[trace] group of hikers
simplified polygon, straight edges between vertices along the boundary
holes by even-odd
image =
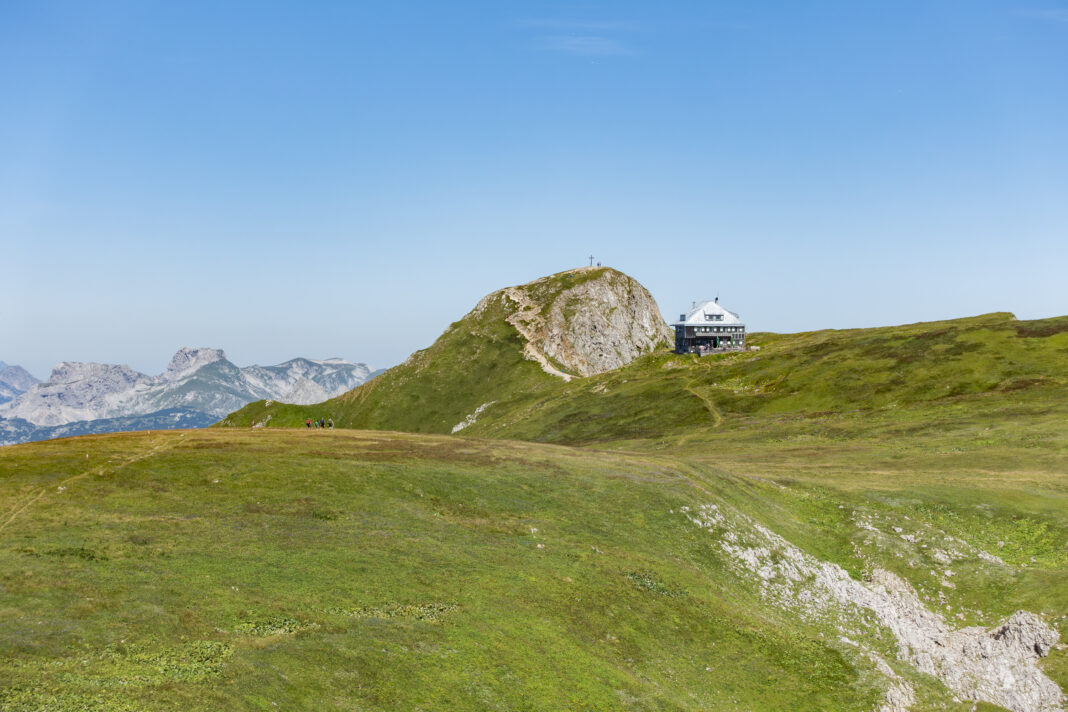
[[[314,426],[317,429],[324,428],[334,429],[334,423],[332,419],[327,419],[321,418],[314,421],[309,418],[306,421],[306,427],[310,429]]]

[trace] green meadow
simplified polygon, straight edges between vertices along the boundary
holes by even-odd
[[[348,396],[313,407],[253,404],[214,429],[92,436],[0,448],[0,710],[874,710],[887,686],[872,662],[825,625],[774,605],[683,512],[709,503],[753,519],[819,560],[839,565],[859,580],[876,565],[900,576],[956,626],[989,626],[1022,608],[1064,628],[1068,605],[1068,319],[1018,323],[1006,314],[884,329],[754,336],[759,351],[699,358],[658,351],[614,372],[563,384],[513,356],[507,329],[462,374],[450,375],[440,353],[432,361],[441,390],[405,386],[427,383],[425,368],[407,374],[402,367]],[[866,640],[917,693],[912,710],[971,710],[941,683],[897,659],[886,635]],[[304,417],[332,417],[338,424],[382,427],[407,397],[413,433],[360,429],[308,430]],[[1039,663],[1046,675],[1068,690],[1068,652],[1062,645]],[[942,584],[937,549],[959,541],[952,588]],[[485,371],[526,373],[496,399]],[[493,400],[475,423],[454,436],[446,433],[476,406]],[[448,348],[461,349],[466,338],[454,327]],[[465,403],[450,404],[467,387]]]

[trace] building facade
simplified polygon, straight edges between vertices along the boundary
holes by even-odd
[[[738,315],[725,309],[719,305],[717,300],[695,303],[690,311],[680,315],[679,321],[672,324],[675,331],[675,353],[696,353],[701,354],[740,350],[745,348],[745,326]]]

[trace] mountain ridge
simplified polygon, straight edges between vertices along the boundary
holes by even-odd
[[[90,435],[136,431],[193,429],[206,428],[218,420],[215,416],[184,408],[170,408],[148,414],[97,419],[85,421],[75,421],[53,426],[39,426],[20,418],[0,418],[0,446]]]
[[[985,408],[1015,400],[1040,398],[1065,391],[1068,379],[1059,350],[1068,346],[1068,316],[1022,322],[1007,311],[957,319],[863,329],[823,330],[795,334],[749,333],[745,351],[703,356],[675,353],[661,340],[657,349],[642,341],[633,360],[583,376],[578,360],[561,347],[563,328],[547,329],[543,321],[580,283],[601,278],[635,281],[622,273],[584,268],[498,290],[481,299],[472,311],[449,326],[431,347],[417,352],[380,378],[331,400],[305,407],[256,401],[220,421],[219,426],[297,427],[309,418],[331,417],[339,427],[442,433],[576,444],[630,440],[723,428],[754,417],[813,418],[856,412],[883,414],[899,408],[917,408],[929,414],[958,407],[961,400]],[[584,348],[606,351],[595,327],[583,326],[592,337]],[[565,327],[584,323],[574,318]]]
[[[252,400],[266,398],[303,403],[317,402],[365,382],[374,372],[368,365],[339,359],[319,360],[295,358],[275,366],[252,365],[241,369],[229,361],[221,349],[184,347],[177,351],[164,372],[155,376],[143,374],[125,365],[65,361],[56,365],[47,381],[39,382],[0,407],[0,418],[11,420],[19,419],[39,428],[52,428],[68,424],[141,417],[175,409],[200,413],[197,423],[211,422]],[[93,432],[97,426],[83,426]]]
[[[1062,709],[1068,681],[1068,653],[1060,640],[1068,606],[1068,431],[1068,317],[1023,322],[1006,313],[890,327],[749,336],[758,349],[705,356],[675,353],[662,343],[623,365],[583,377],[576,355],[550,348],[535,320],[575,286],[575,274],[526,308],[501,289],[399,367],[337,398],[307,406],[258,401],[227,417],[229,428],[100,436],[0,449],[0,496],[15,504],[1,525],[14,545],[0,549],[0,570],[28,572],[3,581],[13,614],[0,632],[0,706],[14,710],[119,708],[244,708],[268,699],[287,709],[320,709],[324,699],[351,709],[839,710],[846,712],[994,709],[1052,712]],[[303,419],[323,416],[342,426],[416,431],[305,429]],[[237,367],[218,359],[195,372],[209,381]],[[521,310],[524,335],[510,322]],[[586,345],[606,354],[600,336]]]
[[[13,400],[40,381],[19,365],[9,365],[0,360],[0,405]]]
[[[608,267],[584,267],[545,276],[523,284],[499,289],[481,298],[468,313],[448,326],[430,347],[414,352],[404,362],[370,381],[333,399],[301,409],[301,418],[278,421],[294,424],[329,413],[338,426],[449,433],[473,411],[490,407],[489,402],[533,393],[619,367],[670,342],[671,333],[651,294],[636,279]],[[268,414],[287,408],[283,403],[261,403],[225,422],[242,422],[255,410],[255,421],[264,423]]]

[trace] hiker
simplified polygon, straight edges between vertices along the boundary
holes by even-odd
[[[306,421],[306,426],[309,430],[311,427],[311,422],[312,422],[310,418],[309,417]]]
[[[324,418],[320,418],[319,423],[320,427],[324,429],[325,429],[326,425],[325,420]]]
[[[329,429],[333,429],[334,427],[334,423],[332,419],[332,418],[328,420],[328,425]]]

